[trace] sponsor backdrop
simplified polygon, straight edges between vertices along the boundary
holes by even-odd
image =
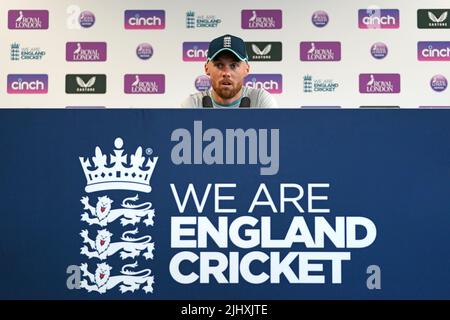
[[[279,105],[283,107],[326,107],[395,106],[407,108],[449,106],[450,91],[447,87],[449,78],[450,44],[448,34],[450,27],[450,6],[447,0],[413,1],[408,0],[388,1],[335,0],[311,1],[272,1],[250,0],[245,2],[234,0],[223,2],[206,0],[184,1],[179,0],[169,1],[106,0],[94,1],[51,0],[31,1],[1,1],[0,11],[2,15],[0,53],[1,68],[0,75],[0,107],[177,107],[188,94],[209,88],[208,77],[202,76],[208,41],[227,32],[246,39],[251,62],[251,74],[245,81],[246,86],[263,87],[275,95]]]
[[[0,273],[5,275],[0,286],[0,298],[45,299],[364,299],[450,299],[450,282],[448,245],[450,220],[449,183],[450,179],[449,110],[405,110],[401,113],[391,110],[270,110],[216,113],[205,110],[4,110],[0,112],[0,147],[4,154],[0,161],[0,191],[2,198],[0,233]]]

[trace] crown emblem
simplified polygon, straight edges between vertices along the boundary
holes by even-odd
[[[102,153],[102,150],[97,146],[95,149],[95,157],[89,158],[79,157],[80,162],[87,180],[87,184],[85,188],[86,193],[107,190],[130,190],[148,193],[151,191],[150,180],[158,159],[158,156],[151,159],[143,153],[142,147],[138,147],[135,153],[128,156],[124,154],[123,141],[119,136],[114,142],[114,154],[107,155]]]
[[[195,16],[195,12],[193,11],[188,11],[187,13],[186,11],[186,16],[189,17],[194,17]]]

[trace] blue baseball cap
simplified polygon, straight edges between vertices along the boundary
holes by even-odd
[[[214,39],[210,42],[208,50],[208,61],[213,60],[220,53],[224,51],[229,51],[235,55],[239,60],[243,61],[247,61],[248,59],[245,42],[241,38],[231,35],[227,34],[220,37]]]

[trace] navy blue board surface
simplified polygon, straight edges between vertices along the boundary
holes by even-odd
[[[0,200],[0,249],[1,299],[306,299],[450,299],[450,110],[141,110],[0,110]],[[270,217],[272,239],[284,239],[294,216],[304,217],[314,237],[316,216],[324,217],[333,227],[336,217],[367,217],[376,227],[376,238],[369,246],[362,248],[338,248],[326,237],[323,247],[307,248],[304,243],[295,243],[289,248],[241,248],[228,238],[227,247],[221,248],[209,237],[207,248],[171,248],[173,235],[172,217],[205,217],[216,226],[220,217],[228,217],[229,223],[242,216],[254,217],[258,222],[255,227],[244,226],[240,233],[243,239],[249,239],[243,229],[261,229],[261,217]],[[262,164],[174,164],[171,154],[176,142],[170,140],[174,130],[184,128],[193,133],[195,121],[201,122],[203,131],[214,128],[223,133],[228,129],[279,130],[279,167],[276,174],[261,175]],[[275,268],[271,252],[278,252],[282,259],[290,252],[350,252],[351,258],[340,263],[340,283],[332,283],[332,264],[330,260],[309,261],[319,265],[321,270],[309,270],[309,275],[322,275],[325,283],[293,283],[283,274],[273,283],[270,279],[259,284],[250,283],[241,275],[240,259],[252,251],[271,257],[266,262],[254,260],[248,269],[255,275],[270,274]],[[123,150],[123,168],[129,168],[132,154],[139,165],[139,158],[158,157],[151,176],[151,191],[115,190],[86,191],[87,181],[79,157],[92,162],[97,145],[101,150],[106,168],[111,167],[110,158],[115,146]],[[230,272],[238,274],[237,283],[220,283],[212,275],[205,284],[198,280],[185,285],[175,280],[170,267],[172,259],[183,250],[199,256],[201,252],[214,252],[227,259],[234,271],[226,270],[223,275],[227,282],[232,282]],[[329,188],[319,188],[315,192],[329,199],[314,202],[315,208],[330,208],[330,213],[299,212],[292,203],[286,203],[285,213],[273,213],[270,206],[259,206],[250,214],[249,208],[261,183],[266,186],[280,212],[280,183],[300,184],[305,190],[305,196],[297,202],[307,212],[307,184],[328,184]],[[102,259],[82,254],[83,241],[82,230],[86,230],[95,243],[97,231],[107,228],[112,235],[111,243],[124,238],[141,238],[143,244],[149,235],[155,250],[139,251],[134,258],[118,251]],[[152,217],[146,216],[136,222],[121,216],[104,227],[81,220],[85,212],[92,223],[95,219],[81,200],[87,196],[93,209],[104,195],[113,200],[111,210],[128,209],[151,202]],[[212,184],[203,212],[199,213],[191,199],[181,214],[170,185],[174,184],[181,195],[191,183],[201,193]],[[234,201],[222,201],[223,207],[236,209],[236,213],[216,213],[214,206],[214,184],[236,184],[235,188],[223,188],[223,195],[235,197]],[[112,266],[109,276],[117,276],[123,268],[135,286],[122,282],[106,290],[108,273],[95,273],[98,263]],[[84,278],[93,291],[69,285],[77,282],[76,271],[84,262],[94,279]],[[199,274],[200,262],[183,261],[179,266],[183,274]],[[376,288],[369,288],[368,281],[373,272],[366,269],[370,266],[378,269]],[[306,267],[295,260],[290,266],[295,276]],[[238,253],[238,263],[231,262],[230,252]],[[358,230],[357,237],[364,238],[364,230]],[[142,156],[135,151],[141,146]],[[97,250],[105,242],[97,242]],[[188,235],[183,239],[197,239]],[[211,142],[202,142],[204,148]]]

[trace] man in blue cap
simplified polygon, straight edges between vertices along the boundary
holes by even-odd
[[[211,86],[210,90],[190,95],[182,104],[183,107],[205,108],[227,108],[252,107],[261,108],[276,107],[276,100],[264,89],[251,88],[243,86],[244,78],[249,74],[250,68],[245,43],[241,38],[227,34],[211,41],[209,45],[207,61],[205,65],[205,72],[210,78]]]

